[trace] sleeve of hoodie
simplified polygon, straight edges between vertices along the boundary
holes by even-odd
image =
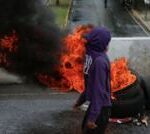
[[[94,63],[93,69],[91,71],[89,75],[90,79],[88,80],[92,81],[92,85],[90,87],[94,88],[90,90],[92,90],[90,105],[89,113],[88,117],[88,121],[91,121],[96,122],[96,120],[98,117],[102,109],[105,95],[106,81],[107,78],[106,73],[106,64],[102,58],[97,58]]]
[[[77,106],[79,106],[83,104],[86,100],[86,94],[85,89],[81,94],[78,100],[77,101]]]

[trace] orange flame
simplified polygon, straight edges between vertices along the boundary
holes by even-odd
[[[130,85],[136,81],[136,76],[133,74],[131,72],[128,67],[128,63],[126,58],[125,57],[121,57],[123,58],[120,58],[116,60],[111,63],[111,91],[114,92],[118,91]]]
[[[78,91],[78,92],[82,92],[84,88],[83,69],[83,64],[85,49],[85,45],[86,41],[83,37],[84,34],[89,32],[91,30],[92,26],[93,25],[87,25],[83,26],[78,26],[72,33],[65,37],[63,45],[64,45],[65,50],[61,55],[60,61],[61,65],[58,68],[58,72],[61,74],[62,78],[61,80],[54,80],[51,76],[40,74],[38,76],[39,81],[49,86],[50,87],[55,87],[59,88],[64,91],[68,91],[74,89]]]
[[[58,72],[61,74],[62,78],[63,79],[56,80],[50,76],[48,75],[39,74],[38,77],[39,81],[46,85],[48,85],[50,87],[54,87],[58,88],[62,91],[68,91],[72,89],[73,89],[81,93],[84,89],[83,67],[83,61],[84,57],[86,40],[83,37],[84,34],[89,32],[90,31],[92,27],[86,26],[79,26],[74,30],[72,34],[70,34],[64,39],[64,43],[63,44],[66,49],[61,55],[60,61],[61,65],[57,68]],[[120,90],[126,87],[135,82],[136,78],[136,76],[132,74],[128,67],[127,59],[125,58],[120,58],[111,63],[111,84],[112,90],[111,88],[112,93]]]
[[[64,54],[62,56],[60,60],[62,64],[61,65],[60,72],[66,79],[70,81],[70,88],[79,89],[83,89],[83,71],[83,55],[85,50],[84,49],[85,40],[82,38],[81,33],[76,32],[66,37],[64,42],[65,42],[67,48],[67,52]],[[79,75],[76,75],[77,74]],[[80,90],[79,91],[80,93]]]
[[[0,38],[0,53],[1,51],[0,56],[0,65],[2,65],[6,67],[10,64],[9,60],[8,59],[8,55],[11,53],[16,52],[17,48],[18,43],[17,45],[18,40],[17,35],[15,31],[13,31],[12,34],[4,36],[1,40]]]
[[[10,52],[15,52],[17,48],[16,41],[17,43],[18,39],[15,31],[12,32],[14,33],[10,34],[12,35],[6,36],[2,39],[0,39],[0,47],[4,49],[6,49]]]
[[[89,32],[92,28],[92,26],[88,25],[84,26],[78,26],[73,32],[73,33],[66,36],[63,42],[64,48],[66,48],[64,52],[61,55],[60,62],[60,66],[56,69],[59,75],[61,75],[61,78],[57,79],[54,78],[46,74],[38,74],[37,79],[42,83],[48,86],[49,87],[56,87],[62,90],[63,91],[68,91],[73,89],[76,90],[81,93],[84,89],[83,67],[83,61],[84,57],[86,40],[83,38],[84,34]],[[113,93],[122,89],[128,86],[136,81],[136,75],[132,74],[128,67],[128,63],[126,58],[123,57],[116,60],[111,63],[111,89],[112,93]],[[15,31],[13,31],[13,33],[9,35],[4,36],[4,38],[0,39],[0,65],[2,65],[6,67],[11,64],[10,63],[8,57],[9,54],[17,51],[18,43],[18,39],[17,35]]]

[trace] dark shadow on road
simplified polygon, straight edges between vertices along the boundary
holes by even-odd
[[[66,111],[62,111],[64,112],[56,113],[51,115],[52,118],[51,118],[47,115],[45,116],[39,115],[39,117],[35,118],[37,119],[33,121],[33,125],[32,123],[24,124],[24,130],[22,134],[81,134],[81,125],[82,117],[83,113],[82,112]]]

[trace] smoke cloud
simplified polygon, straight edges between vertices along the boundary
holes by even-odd
[[[60,31],[54,23],[54,17],[49,9],[46,4],[46,1],[40,0],[0,0],[0,19],[1,17],[0,26],[0,38],[1,38],[8,34],[12,33],[13,30],[15,30],[17,34],[19,40],[18,41],[18,47],[17,52],[9,55],[9,59],[11,63],[11,64],[7,69],[16,73],[18,73],[22,75],[33,76],[37,73],[49,73],[49,74],[53,72],[55,67],[58,63],[59,55],[61,50],[60,43],[61,32]]]

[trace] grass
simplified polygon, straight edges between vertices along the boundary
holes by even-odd
[[[70,1],[71,0],[58,0],[60,1],[60,5],[69,5]],[[51,5],[55,5],[56,0],[48,0],[48,3]]]
[[[58,6],[55,5],[55,1],[57,0],[49,0],[49,9],[50,7],[53,12],[55,16],[55,22],[59,27],[63,28],[66,22],[66,19],[68,12],[70,0],[60,0],[60,5]]]
[[[52,10],[55,16],[55,23],[62,28],[65,24],[66,22],[66,18],[68,10],[68,8],[60,7],[53,7]]]

